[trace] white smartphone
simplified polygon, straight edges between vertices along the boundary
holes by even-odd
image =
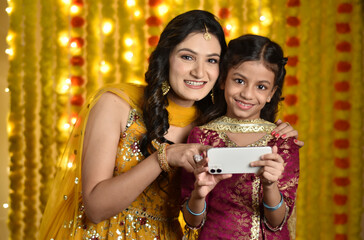
[[[207,150],[207,156],[209,159],[208,166],[210,174],[230,174],[253,173],[257,173],[260,167],[252,167],[248,164],[251,162],[259,160],[261,156],[268,153],[272,153],[271,147],[264,146],[266,147],[239,147],[217,148],[211,148]]]

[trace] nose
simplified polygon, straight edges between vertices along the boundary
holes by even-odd
[[[248,100],[252,99],[253,95],[253,86],[251,86],[247,85],[243,87],[240,93],[240,94],[243,99],[247,99]]]
[[[197,79],[202,79],[204,76],[204,71],[205,71],[204,67],[204,63],[201,61],[196,61],[194,64],[194,65],[191,71],[191,75]]]

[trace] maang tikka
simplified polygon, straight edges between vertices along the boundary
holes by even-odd
[[[208,29],[205,23],[204,25],[205,29],[205,33],[203,34],[203,38],[208,41],[212,38],[209,32],[208,33]]]

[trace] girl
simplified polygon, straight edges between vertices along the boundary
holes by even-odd
[[[265,37],[253,35],[245,35],[229,42],[227,53],[223,59],[223,69],[218,84],[222,90],[215,98],[215,104],[208,117],[219,117],[202,126],[193,128],[188,139],[188,143],[199,143],[216,147],[231,147],[244,146],[248,147],[263,146],[272,146],[272,153],[261,156],[261,160],[250,163],[251,167],[260,167],[258,174],[235,174],[209,175],[207,166],[208,158],[199,161],[193,175],[183,171],[182,198],[187,199],[183,206],[183,214],[188,227],[194,229],[202,227],[199,239],[290,239],[287,221],[292,212],[295,202],[299,173],[298,147],[294,142],[294,138],[274,138],[275,119],[281,97],[285,73],[284,67],[287,61],[280,46]],[[187,231],[186,236],[193,235],[193,231]],[[200,156],[194,156],[198,162]]]

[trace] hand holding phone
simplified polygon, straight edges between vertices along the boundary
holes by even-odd
[[[259,160],[261,156],[268,153],[272,153],[272,148],[267,146],[263,147],[239,147],[217,148],[211,148],[207,150],[207,157],[209,158],[208,167],[210,174],[230,174],[253,173],[257,173],[260,167],[251,167],[250,162]]]

